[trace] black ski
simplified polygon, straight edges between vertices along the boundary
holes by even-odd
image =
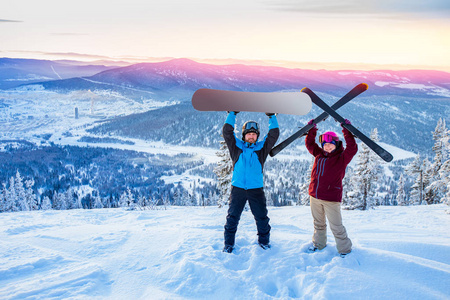
[[[298,138],[303,136],[307,134],[307,133],[314,125],[319,123],[327,119],[329,115],[327,112],[324,112],[315,118],[312,125],[307,125],[302,128],[273,148],[272,149],[269,154],[273,157],[281,151]],[[349,92],[334,104],[330,107],[335,110],[336,110],[344,105],[368,89],[368,84],[362,83],[356,86]]]
[[[370,148],[385,161],[388,162],[392,161],[393,157],[392,155],[365,135],[352,125],[348,124],[343,124],[345,119],[341,116],[333,109],[329,106],[322,100],[312,91],[308,88],[305,87],[302,91],[309,95],[312,101],[330,115],[344,127],[357,137],[363,142]]]

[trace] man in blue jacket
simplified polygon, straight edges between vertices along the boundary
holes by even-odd
[[[248,121],[243,125],[242,132],[242,139],[237,138],[234,132],[234,126],[237,112],[229,112],[225,123],[223,127],[223,136],[228,147],[234,168],[231,185],[232,185],[228,213],[224,232],[225,244],[223,251],[229,253],[233,252],[235,241],[235,237],[240,217],[248,199],[251,211],[255,218],[258,234],[258,243],[264,249],[270,248],[270,230],[269,219],[267,215],[266,200],[263,188],[263,169],[264,163],[270,151],[277,141],[279,134],[278,122],[274,113],[266,113],[269,117],[269,130],[268,134],[262,141],[258,141],[260,133],[258,124],[254,121]]]

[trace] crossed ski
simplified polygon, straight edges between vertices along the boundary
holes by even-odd
[[[328,112],[324,112],[317,117],[316,117],[311,125],[306,125],[282,142],[273,148],[272,149],[269,154],[273,157],[281,151],[298,138],[303,136],[307,134],[307,133],[314,125],[326,120],[329,116]],[[368,84],[362,83],[356,86],[349,92],[334,104],[330,107],[334,110],[338,109],[368,89]]]
[[[337,121],[342,124],[342,126],[348,130],[357,137],[370,148],[385,161],[388,162],[392,161],[393,157],[391,154],[376,143],[371,139],[365,135],[352,125],[344,123],[345,119],[340,115],[332,108],[329,106],[312,91],[308,87],[301,90],[310,96],[313,103],[317,105]]]

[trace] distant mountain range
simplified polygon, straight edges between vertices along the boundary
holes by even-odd
[[[265,92],[282,91],[297,91],[306,86],[312,89],[327,102],[332,103],[347,92],[358,83],[366,82],[370,89],[354,101],[340,110],[344,116],[350,119],[368,135],[373,128],[378,128],[381,140],[410,151],[430,151],[432,143],[431,133],[440,117],[447,118],[450,114],[450,73],[428,70],[391,71],[387,70],[366,71],[350,70],[335,71],[295,69],[261,66],[251,66],[238,64],[228,65],[216,65],[200,63],[186,59],[176,59],[155,63],[143,63],[122,67],[111,65],[88,65],[84,63],[12,59],[4,58],[0,60],[0,88],[28,89],[36,85],[42,86],[45,90],[66,93],[81,90],[107,90],[131,100],[138,101],[150,98],[157,101],[175,101],[180,104],[146,112],[113,119],[92,129],[92,133],[109,135],[113,134],[150,140],[160,140],[175,144],[179,141],[184,145],[197,145],[208,146],[215,145],[220,138],[220,127],[223,121],[220,113],[201,113],[194,111],[189,102],[195,90],[202,88],[210,88],[227,90]],[[304,117],[292,116],[280,116],[280,122],[284,127],[282,137],[286,137],[309,119],[321,112],[315,107],[311,113]],[[112,101],[111,110],[117,109]],[[327,128],[334,129],[327,121]]]
[[[365,71],[350,70],[336,71],[293,69],[276,67],[237,65],[216,65],[199,63],[186,59],[174,59],[169,61],[156,63],[143,63],[122,67],[99,65],[76,65],[72,62],[66,63],[47,61],[10,59],[2,58],[0,62],[0,88],[5,88],[32,83],[42,84],[46,89],[61,90],[94,89],[112,88],[116,90],[128,90],[135,89],[153,92],[162,98],[181,97],[185,100],[198,88],[210,88],[243,91],[253,91],[266,92],[286,90],[298,90],[306,86],[318,91],[337,96],[341,95],[357,84],[363,82],[370,85],[369,95],[396,95],[412,97],[439,97],[450,98],[450,73],[439,71],[410,70],[404,71],[391,71],[387,70]]]
[[[86,76],[91,76],[98,73],[116,67],[121,64],[115,64],[112,62],[105,62],[95,64],[77,61],[57,61],[41,60],[27,59],[5,58],[0,58],[0,89],[4,89],[13,88],[21,85],[39,82],[56,80]]]

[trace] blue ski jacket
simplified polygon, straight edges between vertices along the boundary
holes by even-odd
[[[258,141],[252,144],[245,142],[241,139],[237,138],[234,132],[234,127],[236,116],[235,112],[230,112],[223,127],[223,136],[228,147],[233,164],[232,186],[244,189],[250,189],[261,188],[264,186],[263,179],[263,167],[266,159],[270,151],[275,144],[279,136],[279,130],[277,118],[273,114],[269,119],[269,131],[262,141]]]

